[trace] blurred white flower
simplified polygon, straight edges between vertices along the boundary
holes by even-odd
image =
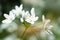
[[[3,23],[7,23],[7,24],[12,22],[15,18],[15,16],[11,10],[9,13],[9,16],[8,14],[4,14],[4,16],[6,19],[1,22]]]
[[[44,31],[48,33],[49,34],[53,34],[50,29],[53,27],[53,26],[49,24],[50,22],[50,20],[49,19],[45,19],[45,16],[43,15],[42,14],[43,26]]]
[[[14,7],[16,8],[11,11],[18,17],[21,13],[22,15],[23,4],[22,3],[19,7],[17,6]]]
[[[1,24],[1,30],[8,28],[9,24]]]
[[[3,40],[19,40],[21,39],[17,38],[15,34],[11,34],[13,35],[10,35],[4,38]]]
[[[18,29],[18,25],[16,23],[12,22],[6,29],[7,31],[11,33],[12,32],[16,31]]]
[[[0,30],[1,28],[2,32],[4,29],[8,31],[9,32],[13,32],[17,30],[18,28],[16,23],[14,22],[13,22],[9,24],[1,24]]]

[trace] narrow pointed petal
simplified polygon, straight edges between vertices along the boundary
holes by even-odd
[[[4,17],[7,18],[10,16],[8,14],[4,14]]]
[[[26,11],[25,15],[26,17],[30,17],[29,11]]]
[[[50,30],[46,31],[50,33],[48,34],[53,34]]]
[[[45,20],[45,16],[43,14],[42,16],[42,20],[44,23]]]
[[[35,9],[33,7],[31,10],[31,15],[35,17]]]
[[[20,18],[20,21],[23,22],[24,22],[23,18]]]
[[[20,7],[21,11],[23,8],[23,4],[21,4]]]
[[[1,22],[7,24],[8,24],[12,22],[11,20],[6,19]]]

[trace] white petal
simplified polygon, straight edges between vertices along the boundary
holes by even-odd
[[[53,34],[50,30],[46,31],[50,34]]]
[[[21,4],[20,7],[21,11],[23,8],[23,4]]]
[[[10,10],[9,15],[13,16],[13,12],[11,11]]]
[[[19,7],[17,6],[15,6],[16,11]]]
[[[22,17],[25,17],[25,10],[23,10],[22,13]]]
[[[31,15],[35,17],[35,9],[33,7],[31,10]]]
[[[20,18],[20,21],[23,22],[24,22],[23,18]]]
[[[34,22],[29,22],[32,24],[34,24]]]
[[[37,21],[38,19],[38,17],[35,17],[34,21]]]
[[[12,9],[12,11],[15,15],[16,10],[14,9]]]
[[[25,21],[30,22],[30,19],[26,18]]]
[[[1,22],[7,24],[13,22],[10,20],[6,19]]]
[[[29,18],[25,19],[25,21],[29,23],[34,24],[34,20]]]
[[[45,20],[45,16],[43,14],[42,16],[42,20],[44,23]]]
[[[17,15],[16,14],[16,10],[14,9],[12,10],[13,14]]]
[[[8,14],[4,14],[4,17],[7,18],[10,16]]]
[[[20,7],[16,6],[15,5],[15,10],[12,10],[14,14],[15,14],[18,18],[21,13],[22,15],[23,4],[21,4]]]
[[[30,17],[29,11],[26,11],[25,15],[26,17]]]

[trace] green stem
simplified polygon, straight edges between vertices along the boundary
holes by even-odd
[[[24,21],[23,23],[25,27],[25,29],[21,37],[23,38],[26,31],[29,27],[30,25],[26,22]]]
[[[25,33],[27,29],[26,27],[21,37],[23,38]]]
[[[30,27],[30,24],[25,21],[23,23],[26,28]]]

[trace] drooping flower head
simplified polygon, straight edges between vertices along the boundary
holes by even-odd
[[[46,16],[42,15],[43,26],[42,26],[44,31],[49,34],[49,33],[52,34],[53,34],[50,29],[54,26],[50,25],[50,20],[49,19],[45,19],[45,17]]]

